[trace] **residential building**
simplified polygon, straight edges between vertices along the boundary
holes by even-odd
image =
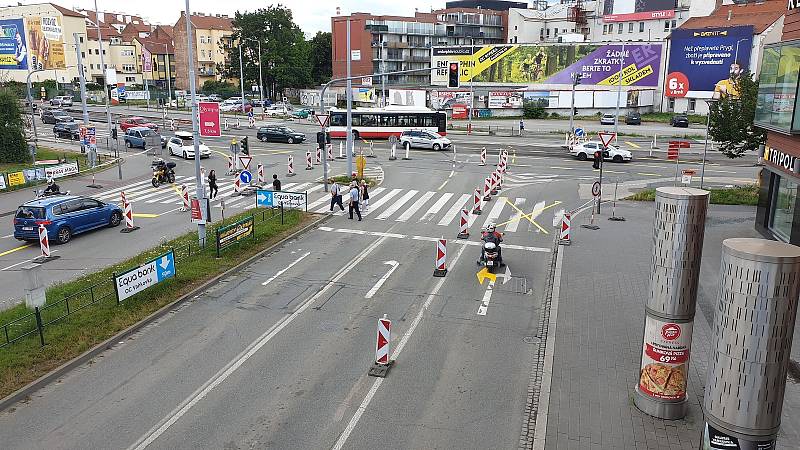
[[[593,10],[599,1],[591,1],[577,4],[567,3],[559,3],[541,9],[513,8],[508,11],[508,43],[562,42],[567,35],[573,41],[575,39],[570,36],[579,35],[581,40],[588,40],[591,35],[590,25],[587,19],[587,10]]]
[[[188,67],[191,63],[195,69],[195,80],[199,90],[205,81],[222,79],[216,66],[226,63],[227,58],[227,48],[231,48],[232,24],[232,19],[225,15],[207,15],[200,13],[191,15],[192,33],[191,45],[194,51],[194,58],[191,62],[187,60],[188,54],[185,16],[183,12],[174,26],[174,50],[176,67],[175,80],[177,89],[189,89]]]
[[[141,22],[131,22],[126,25],[124,29],[120,32],[123,42],[132,42],[134,38],[145,38],[149,36],[152,31],[153,27],[151,25]]]
[[[142,74],[143,79],[147,81],[150,86],[154,86],[161,89],[167,89],[170,85],[166,80],[169,76],[171,85],[175,84],[175,68],[174,45],[171,39],[158,40],[155,31],[147,38],[136,38],[132,41],[137,50],[139,70]]]
[[[112,27],[101,25],[100,32],[102,39],[103,67],[100,58],[100,41],[98,37],[98,31],[96,27],[87,27],[88,40],[84,65],[88,68],[87,81],[102,83],[106,77],[103,68],[113,68],[117,73],[117,82],[128,85],[137,84],[142,84],[142,79],[137,58],[136,46],[131,43],[123,42],[122,34]]]
[[[99,22],[104,25],[114,28],[117,32],[122,33],[125,28],[128,24],[135,23],[143,24],[146,23],[142,17],[138,16],[115,12],[107,12],[99,11]],[[98,16],[95,12],[95,10],[83,9],[78,8],[76,11],[86,16],[87,20],[90,25],[96,25],[98,20]]]

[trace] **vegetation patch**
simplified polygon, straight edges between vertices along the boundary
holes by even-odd
[[[746,186],[738,186],[730,188],[710,189],[710,203],[724,205],[744,205],[755,206],[758,202],[759,188],[753,184]],[[645,189],[625,198],[625,200],[638,201],[655,201],[656,189]]]

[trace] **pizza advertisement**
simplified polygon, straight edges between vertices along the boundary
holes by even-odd
[[[692,323],[680,323],[668,322],[647,316],[645,326],[643,350],[640,375],[639,388],[642,392],[656,399],[680,401],[686,397],[688,367],[692,330]]]

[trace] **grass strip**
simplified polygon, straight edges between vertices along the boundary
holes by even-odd
[[[753,185],[739,186],[730,188],[710,189],[710,203],[724,205],[746,205],[753,206],[758,204],[759,187]],[[625,200],[640,201],[655,201],[656,189],[644,189],[625,198]]]
[[[67,151],[61,151],[45,147],[39,146],[37,150],[37,160],[56,160],[65,159],[69,162],[73,162],[77,159],[81,169],[88,167],[88,163],[87,154],[83,153]],[[0,163],[0,172],[16,172],[25,169],[32,169],[36,167],[44,167],[42,166],[36,166],[32,163]]]
[[[58,304],[42,311],[42,319],[45,324],[66,313],[66,304],[58,301],[70,295],[70,311],[82,309],[55,323],[44,328],[45,346],[41,348],[38,332],[0,350],[0,399],[6,396],[139,321],[205,282],[273,244],[282,240],[290,233],[313,220],[315,216],[296,210],[286,210],[282,225],[279,211],[261,209],[244,212],[227,220],[228,224],[252,214],[255,216],[255,240],[247,238],[240,243],[222,250],[220,259],[215,257],[214,231],[220,224],[208,228],[207,246],[202,249],[197,245],[197,232],[190,232],[152,248],[135,257],[71,281],[55,285],[47,289],[48,304]],[[114,272],[120,273],[161,255],[172,248],[175,252],[177,276],[156,285],[127,299],[117,306],[112,277]],[[31,313],[23,304],[0,313],[0,326]],[[30,327],[34,320],[25,320],[18,327]],[[87,286],[95,286],[90,293]]]
[[[353,181],[351,176],[346,175],[340,175],[329,178],[329,183],[336,182],[344,186],[349,186],[350,182]],[[360,186],[361,180],[365,180],[368,186],[373,187],[377,184],[376,180],[370,177],[364,177],[358,180]]]

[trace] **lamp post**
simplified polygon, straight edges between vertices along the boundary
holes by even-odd
[[[623,64],[625,56],[625,44],[623,41],[622,45],[620,57],[620,69],[618,79],[616,108],[614,124],[614,130],[615,136],[618,136],[618,127],[620,108],[621,95],[622,83],[623,70],[624,70]]]
[[[474,106],[473,72],[473,68],[475,63],[474,58],[474,37],[470,35],[470,50],[469,69],[470,101],[469,107],[468,126],[468,134],[471,134],[472,128],[472,118]]]
[[[750,38],[743,38],[738,40],[737,41],[736,45],[735,54],[734,63],[738,64],[738,60],[739,46],[740,43],[745,41]]]
[[[571,97],[570,123],[570,136],[574,136],[575,131],[574,122],[574,102],[576,86],[581,83],[582,76],[582,72],[576,72],[572,74],[573,79]]]
[[[703,189],[704,179],[704,172],[705,168],[709,137],[710,118],[711,114],[711,105],[719,100],[719,93],[715,92],[712,98],[705,100],[708,106],[706,134],[701,167],[700,189]]]
[[[27,86],[27,99],[30,107],[33,136],[34,147],[36,150],[38,138],[35,118],[34,103],[32,96],[31,90],[31,75],[34,73],[43,71],[42,69],[36,70],[31,70],[29,69],[26,82]],[[35,156],[35,150],[34,151]]]
[[[205,245],[206,232],[205,221],[210,219],[207,214],[204,189],[201,177],[200,164],[200,154],[199,145],[200,141],[199,130],[198,106],[196,99],[195,65],[191,63],[188,66],[188,74],[190,90],[192,110],[192,119],[196,191],[196,198],[202,202],[201,211],[202,219],[198,223],[198,239],[201,246]],[[192,29],[189,0],[185,0],[185,16],[188,54],[188,61],[194,61],[194,51],[191,40],[192,38]]]
[[[169,56],[168,49],[168,44],[164,42],[165,52],[164,58],[165,62],[165,74],[167,83],[168,91],[168,97],[167,108],[171,102],[171,60]],[[177,100],[176,102],[176,108],[177,106]]]

